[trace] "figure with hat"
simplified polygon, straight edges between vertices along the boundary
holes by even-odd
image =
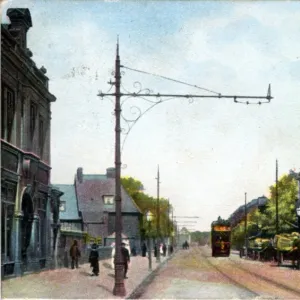
[[[122,243],[121,252],[122,258],[124,265],[124,278],[128,278],[127,275],[128,267],[129,262],[130,264],[130,255],[128,249],[124,246],[126,245],[123,241]]]
[[[91,253],[90,251],[89,261],[91,265],[92,269],[92,276],[98,276],[99,274],[99,263],[98,258],[99,260],[99,255],[98,251],[99,249],[96,243],[93,243],[91,247]]]

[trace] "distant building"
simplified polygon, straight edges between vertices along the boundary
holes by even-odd
[[[88,239],[91,238],[96,240],[104,246],[108,246],[115,241],[111,238],[115,231],[115,168],[108,168],[106,174],[83,174],[83,169],[78,167],[73,185],[63,185],[57,184],[54,186],[64,193],[61,199],[60,217],[61,227],[61,232],[67,234],[69,233],[82,232],[82,235],[86,233]],[[123,187],[121,188],[122,202],[122,207],[123,235],[127,237],[130,242],[130,247],[135,246],[138,250],[140,247],[140,230],[139,226],[142,215],[141,211],[136,205],[134,201],[127,193]]]
[[[48,78],[44,67],[38,68],[32,59],[32,53],[27,47],[27,32],[32,25],[30,10],[22,8],[11,8],[6,12],[11,24],[1,24],[1,161],[1,253],[1,268],[2,278],[9,276],[18,276],[26,272],[38,271],[52,266],[59,220],[58,215],[59,198],[62,193],[50,187],[50,149],[51,105],[56,99],[48,90]]]

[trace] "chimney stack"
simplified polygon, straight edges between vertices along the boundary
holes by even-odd
[[[107,168],[106,170],[106,174],[107,178],[115,178],[116,177],[116,173],[115,168]]]
[[[77,170],[77,179],[79,183],[82,183],[83,181],[83,168],[79,167]]]
[[[9,26],[9,31],[19,44],[21,48],[26,49],[27,49],[27,32],[30,27],[32,27],[32,23],[31,16],[29,9],[25,8],[11,8],[7,10],[7,15],[12,23]]]

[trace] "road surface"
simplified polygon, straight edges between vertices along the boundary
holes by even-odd
[[[135,293],[134,298],[147,299],[300,299],[300,271],[285,268],[279,268],[270,262],[266,263],[242,259],[237,255],[232,255],[229,257],[212,258],[210,248],[206,247],[193,247],[188,250],[180,250],[174,258],[170,261],[156,274],[151,282],[143,286]]]

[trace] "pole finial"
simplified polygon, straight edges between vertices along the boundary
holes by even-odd
[[[118,58],[119,56],[119,35],[117,35],[117,45],[116,54]]]
[[[270,101],[273,97],[271,95],[271,84],[269,84],[267,94],[267,99]]]

